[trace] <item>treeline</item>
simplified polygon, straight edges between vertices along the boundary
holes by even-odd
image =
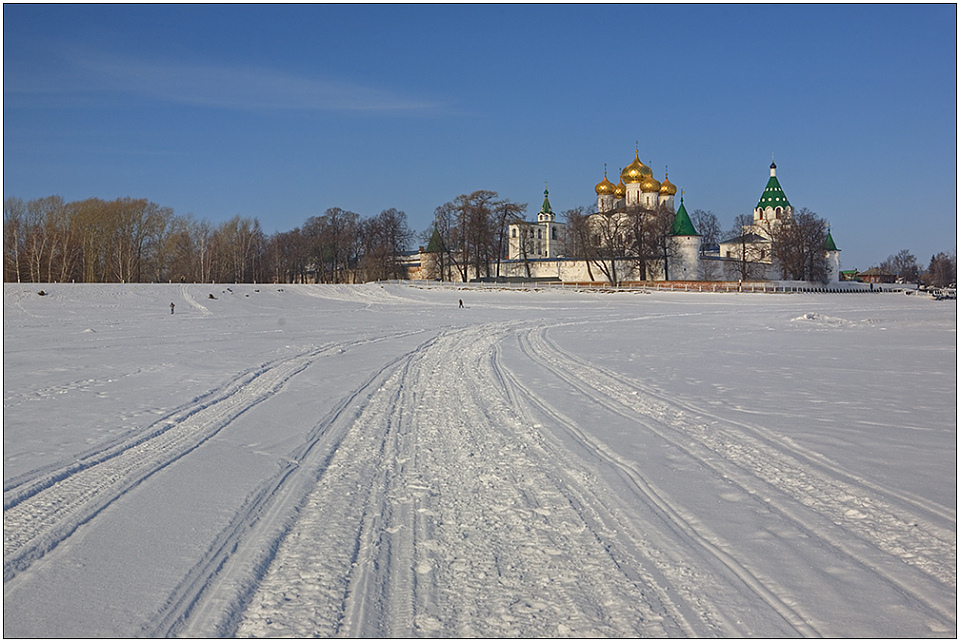
[[[880,269],[897,276],[899,280],[905,283],[918,283],[934,287],[940,287],[955,286],[957,281],[957,256],[941,252],[931,257],[928,267],[924,269],[913,254],[909,250],[905,249],[889,257],[878,265]]]
[[[436,253],[436,277],[444,280],[449,273],[456,273],[460,280],[467,281],[471,276],[482,277],[500,276],[501,260],[508,256],[508,228],[510,224],[521,220],[527,205],[500,198],[496,191],[478,190],[461,196],[435,208],[433,225],[422,235],[428,250]]]
[[[121,198],[111,201],[94,198],[66,203],[59,195],[26,201],[13,197],[4,200],[4,282],[295,282],[299,281],[342,282],[398,278],[403,275],[398,259],[413,237],[404,213],[391,208],[372,218],[362,219],[358,214],[337,208],[328,209],[323,215],[309,218],[301,228],[267,235],[256,218],[237,216],[218,225],[186,215],[181,216],[146,199]]]

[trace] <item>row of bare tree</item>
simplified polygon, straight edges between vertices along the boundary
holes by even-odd
[[[459,279],[465,281],[472,275],[480,278],[500,276],[501,261],[508,255],[508,226],[522,217],[527,205],[500,198],[496,191],[479,190],[467,195],[461,195],[453,200],[437,207],[434,213],[434,225],[424,233],[423,239],[429,250],[436,253],[436,273],[442,280],[447,274],[456,273]]]
[[[881,269],[897,276],[899,280],[905,283],[920,283],[934,287],[940,287],[955,286],[957,279],[957,257],[941,252],[931,257],[928,267],[924,270],[910,250],[904,249],[895,254],[890,256],[878,265]]]
[[[414,237],[407,224],[406,214],[393,208],[385,210],[375,217],[363,219],[356,213],[331,207],[323,215],[311,217],[300,227],[287,232],[277,233],[270,241],[270,277],[277,282],[307,282],[340,283],[402,278],[406,275],[400,259]]]
[[[338,208],[328,209],[324,215],[309,218],[302,227],[267,236],[257,219],[238,216],[218,225],[196,220],[192,215],[176,216],[172,210],[143,199],[122,198],[111,201],[94,198],[67,203],[59,195],[26,201],[13,197],[4,200],[4,281],[49,282],[228,282],[303,281],[338,282],[402,277],[399,258],[412,238],[404,213],[392,208],[369,220]]]

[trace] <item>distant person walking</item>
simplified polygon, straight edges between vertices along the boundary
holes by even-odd
[[[459,308],[463,308],[463,302],[461,298],[459,301]]]
[[[170,306],[171,313],[173,316],[174,312],[175,304],[172,302],[171,301]]]

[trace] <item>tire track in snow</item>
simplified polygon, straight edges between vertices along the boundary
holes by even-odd
[[[569,487],[571,480],[592,484],[588,470],[564,470],[539,443],[538,431],[516,412],[490,369],[497,342],[520,330],[521,324],[504,323],[444,332],[398,368],[360,411],[306,502],[249,604],[235,633],[240,636],[458,636],[663,636],[695,633],[674,608],[665,605],[637,572],[628,572],[606,545],[618,520],[593,498]]]
[[[150,476],[192,451],[215,435],[237,417],[275,394],[291,379],[323,354],[342,351],[351,346],[385,340],[386,336],[344,344],[336,344],[312,349],[243,372],[225,385],[194,400],[139,433],[116,440],[86,453],[73,461],[47,467],[10,481],[4,488],[4,583],[10,580],[71,535],[78,527],[92,519],[111,503]],[[407,331],[393,337],[417,333]]]
[[[9,580],[56,546],[107,506],[148,477],[191,451],[216,434],[238,416],[276,393],[285,383],[308,365],[311,357],[297,357],[248,373],[234,381],[220,394],[157,424],[153,432],[131,444],[125,444],[66,470],[60,471],[4,493],[4,582]]]
[[[644,478],[640,470],[601,441],[581,430],[575,422],[561,413],[536,399],[536,395],[512,375],[503,372],[504,380],[514,389],[523,390],[528,400],[556,424],[572,435],[591,453],[599,459],[606,462],[628,479],[647,504],[659,512],[664,520],[671,525],[671,530],[705,551],[730,571],[763,601],[782,617],[798,635],[805,637],[822,637],[818,631],[798,612],[727,552],[715,534],[709,533],[680,507],[671,502],[665,494]],[[696,605],[694,610],[703,613],[711,612],[712,619],[732,628],[732,624],[708,602],[678,586],[671,586],[673,590],[682,593],[688,602]],[[702,576],[696,584],[702,593],[709,580]],[[638,533],[633,533],[634,542],[642,540]],[[649,551],[651,544],[640,545]],[[625,530],[633,530],[630,525],[625,524]],[[693,569],[686,569],[691,574]]]
[[[806,453],[763,429],[726,421],[664,399],[633,381],[570,355],[545,337],[546,329],[524,335],[525,353],[562,380],[617,413],[639,423],[700,463],[738,486],[747,493],[768,498],[768,506],[876,574],[883,581],[891,583],[951,623],[956,624],[956,612],[936,598],[944,586],[956,592],[956,535],[918,517],[917,512],[950,518],[947,511],[859,480],[816,453]],[[610,451],[601,441],[584,435],[590,448]],[[900,507],[884,499],[884,495],[900,499]],[[771,491],[793,501],[772,500]],[[902,563],[918,571],[905,574]],[[878,549],[887,556],[877,556]]]
[[[408,354],[386,363],[352,393],[340,400],[310,432],[305,441],[292,452],[278,471],[251,494],[229,524],[219,535],[202,558],[180,583],[161,610],[152,617],[141,633],[148,637],[221,637],[230,635],[237,625],[238,617],[276,553],[277,547],[286,535],[306,497],[325,470],[371,390],[382,385],[383,380]]]

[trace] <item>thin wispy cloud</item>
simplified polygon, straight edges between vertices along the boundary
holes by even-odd
[[[308,110],[407,113],[437,112],[445,106],[436,101],[420,99],[362,84],[300,75],[268,67],[139,60],[131,58],[110,57],[84,52],[69,56],[69,62],[56,77],[38,78],[23,78],[24,82],[5,84],[5,91],[20,91],[26,93],[108,92],[152,97],[167,102],[240,110]]]

